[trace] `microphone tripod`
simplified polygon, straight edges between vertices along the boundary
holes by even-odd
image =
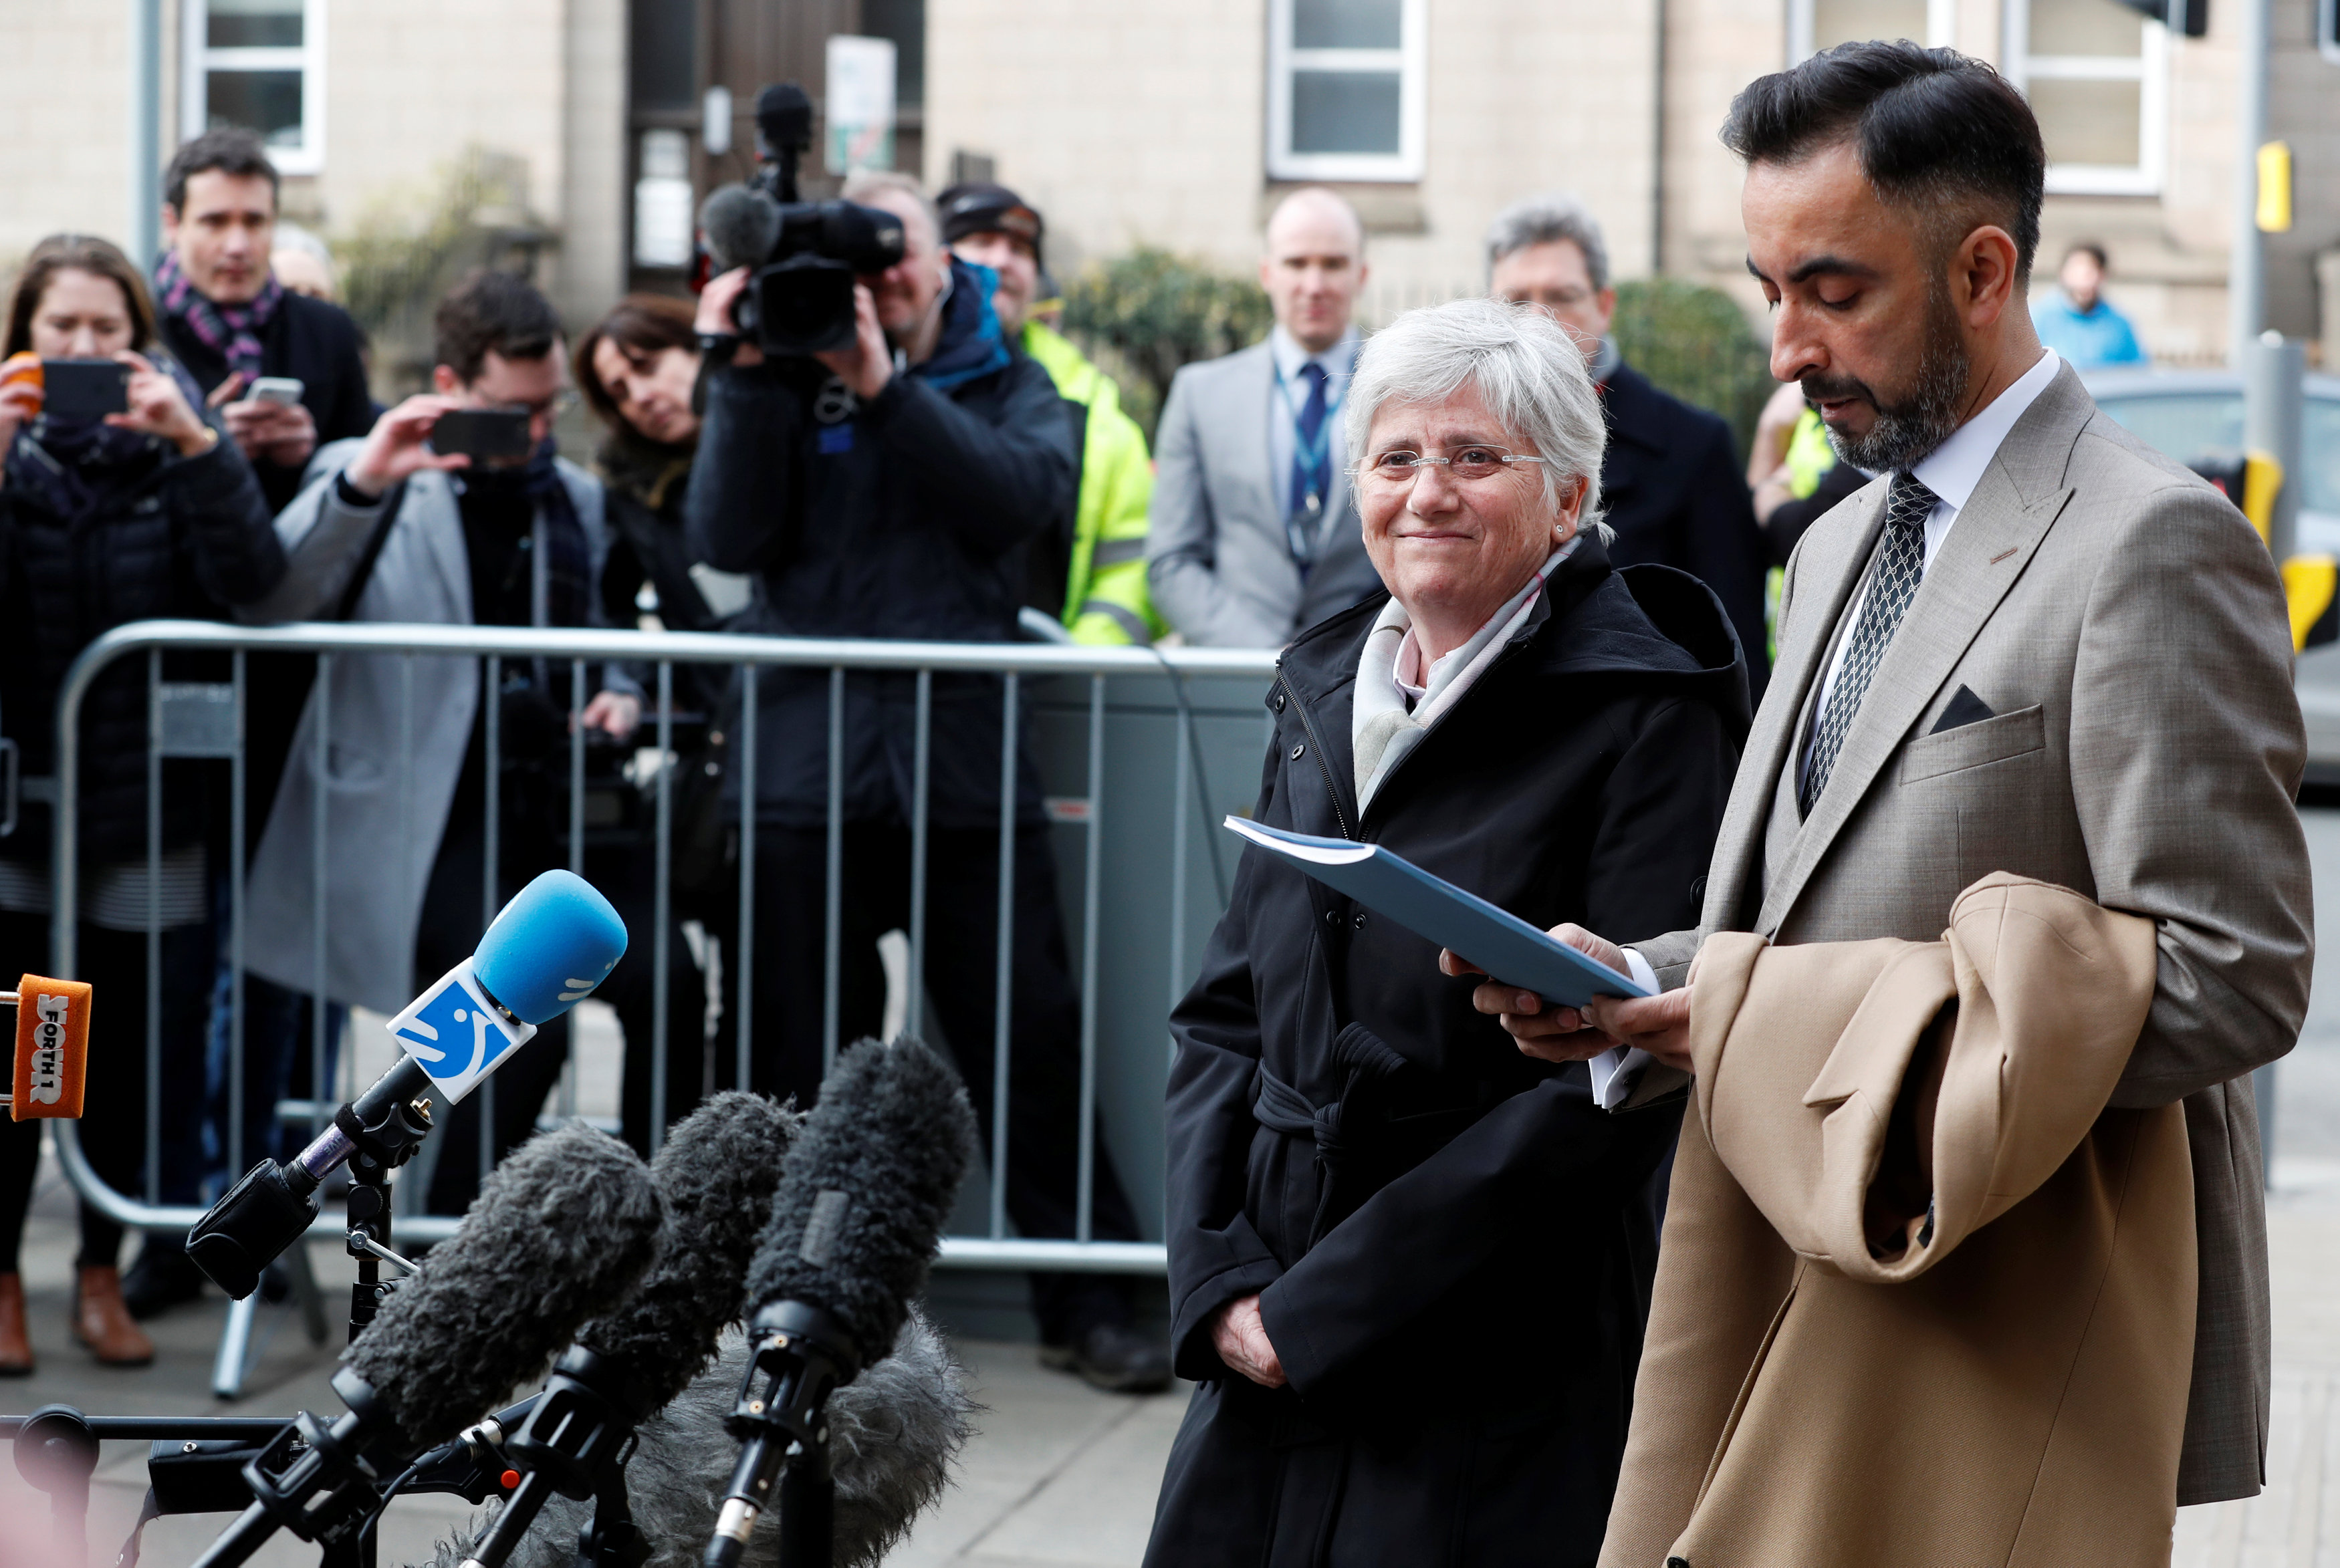
[[[346,1201],[349,1226],[344,1247],[356,1264],[357,1277],[352,1287],[348,1336],[351,1344],[372,1324],[393,1283],[382,1278],[381,1265],[385,1259],[409,1274],[413,1267],[392,1249],[392,1222],[389,1170],[411,1157],[417,1146],[408,1145],[389,1163],[362,1145],[348,1163],[352,1182]],[[376,1568],[378,1511],[352,1540],[326,1543],[320,1557],[320,1568]]]

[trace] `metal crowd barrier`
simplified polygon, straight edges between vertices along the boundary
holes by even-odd
[[[571,672],[569,865],[585,865],[585,666],[606,659],[656,668],[655,693],[642,715],[657,750],[650,1115],[653,1139],[667,1122],[668,1000],[674,796],[673,671],[676,664],[738,666],[742,691],[730,751],[739,773],[738,955],[723,954],[739,1082],[748,1082],[755,989],[757,675],[772,666],[829,671],[824,1054],[838,1050],[844,708],[848,671],[914,676],[916,735],[907,1029],[923,1028],[933,679],[937,673],[998,675],[1004,688],[996,998],[988,1189],[966,1194],[938,1260],[949,1267],[1161,1273],[1161,1095],[1165,1060],[1163,1013],[1194,979],[1203,939],[1225,906],[1234,849],[1218,844],[1217,817],[1252,805],[1265,730],[1261,700],[1275,665],[1269,653],[400,625],[308,624],[253,628],[162,619],[120,626],[90,644],[67,673],[59,697],[54,820],[53,964],[62,976],[75,973],[81,712],[94,682],[118,661],[144,653],[148,698],[147,857],[150,890],[160,888],[163,761],[167,758],[225,759],[230,788],[228,1147],[243,1150],[247,655],[315,654],[315,702],[327,703],[333,661],[358,655],[405,657],[408,700],[402,733],[414,730],[412,658],[463,655],[485,661],[487,692],[497,692],[504,659],[568,660]],[[1081,997],[1079,1202],[1072,1238],[1014,1236],[1006,1214],[1014,850],[1018,735],[1027,739],[1043,779],[1057,856],[1059,907],[1076,948]],[[145,1193],[120,1193],[97,1177],[70,1121],[54,1124],[63,1167],[77,1194],[122,1225],[148,1231],[184,1231],[203,1210],[160,1202],[161,1058],[159,890],[147,918]],[[1100,1096],[1119,1172],[1149,1240],[1107,1242],[1090,1235]],[[485,911],[497,908],[500,704],[486,702]],[[325,789],[312,790],[313,997],[325,1001]],[[311,1097],[282,1106],[321,1128],[340,1097],[327,1083],[324,1007],[312,1005]],[[226,683],[165,682],[164,654],[185,651],[227,655],[233,672]],[[254,1297],[232,1317],[213,1386],[230,1395],[240,1384]],[[456,1218],[402,1213],[400,1236],[426,1243],[451,1236]],[[491,1164],[496,1077],[481,1085],[481,1170]],[[312,756],[286,762],[326,776],[332,715],[322,711]],[[311,1234],[338,1239],[347,1223],[329,1208]],[[573,1113],[573,1077],[564,1077],[559,1108]]]

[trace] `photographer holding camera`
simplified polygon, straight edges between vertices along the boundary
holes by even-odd
[[[471,952],[491,912],[538,873],[569,863],[565,834],[570,660],[510,656],[500,661],[497,685],[483,691],[486,661],[471,657],[342,654],[309,699],[250,875],[249,968],[289,989],[308,990],[316,922],[326,920],[326,996],[388,1013]],[[549,301],[521,277],[489,270],[458,283],[436,309],[434,388],[385,412],[366,437],[320,449],[301,495],[275,521],[290,565],[277,591],[248,608],[250,618],[525,626],[605,626],[598,582],[609,550],[603,488],[590,475],[555,456],[550,427],[568,394],[560,323]],[[527,1137],[567,1054],[566,1021],[556,1021],[494,1080],[494,1093],[464,1100],[442,1126],[429,1198],[433,1212],[462,1213],[479,1181],[481,1105],[492,1099],[496,1156]],[[641,711],[638,685],[613,665],[602,666],[600,688],[581,707],[582,725],[620,739],[632,733]],[[495,833],[488,833],[488,704],[498,715]],[[322,793],[327,863],[312,866],[312,817]],[[318,757],[318,729],[330,719],[326,756]],[[322,874],[325,908],[314,908],[311,890]]]
[[[845,192],[868,210],[786,207],[766,223],[773,266],[735,268],[709,284],[697,320],[706,350],[705,419],[686,508],[694,545],[712,567],[757,574],[760,590],[739,629],[798,636],[1003,643],[1015,639],[1032,541],[1072,508],[1076,459],[1064,406],[1046,369],[1009,348],[991,303],[995,277],[943,251],[937,216],[915,182],[899,174],[863,173]],[[822,1079],[829,683],[827,671],[767,668],[760,676],[754,1088],[809,1101]],[[932,679],[925,981],[987,1130],[989,1126],[998,899],[1002,685],[997,676],[936,675]],[[1008,1208],[1025,1236],[1074,1235],[1078,1168],[1079,995],[1069,972],[1036,771],[1019,758],[1016,807]],[[849,672],[845,683],[840,1040],[878,1031],[886,993],[876,940],[909,921],[917,707],[915,676]],[[1032,1287],[1046,1361],[1110,1389],[1160,1388],[1169,1377],[1165,1349],[1135,1331],[1127,1282],[1096,1277],[1035,1276]],[[1135,1237],[1132,1209],[1099,1147],[1092,1231],[1101,1239]],[[761,344],[843,341],[817,352],[763,352],[733,311],[744,293]],[[856,267],[888,263],[821,283],[816,256],[839,256]],[[719,243],[718,194],[710,202],[709,246],[742,260],[741,247]],[[820,319],[825,297],[839,307],[834,323]]]

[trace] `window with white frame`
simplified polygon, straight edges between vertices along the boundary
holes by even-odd
[[[1791,64],[1845,42],[1877,39],[1889,40],[1907,39],[1933,48],[1953,44],[1956,0],[1791,0],[1789,7],[1790,56]]]
[[[324,112],[322,81],[324,0],[184,0],[181,123],[185,137],[224,126],[242,126],[260,133],[280,173],[314,173],[322,167]]]
[[[1275,179],[1411,182],[1423,176],[1425,0],[1271,0],[1269,8],[1267,173]]]
[[[2007,52],[2010,75],[2027,94],[2040,124],[2048,156],[2047,190],[2051,192],[2147,195],[2159,192],[2166,153],[2168,32],[2165,25],[2107,0],[2007,0]]]

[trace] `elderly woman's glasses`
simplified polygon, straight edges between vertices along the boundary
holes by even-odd
[[[1510,453],[1495,447],[1476,446],[1463,448],[1448,456],[1433,456],[1402,449],[1377,453],[1368,464],[1359,466],[1356,475],[1391,485],[1409,485],[1424,467],[1444,467],[1456,480],[1470,482],[1483,480],[1505,470],[1508,465],[1545,463],[1548,459],[1536,456]]]

